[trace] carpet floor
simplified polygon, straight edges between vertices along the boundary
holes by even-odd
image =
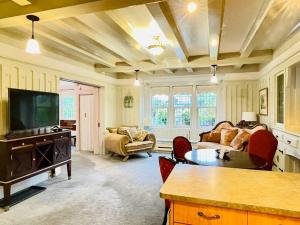
[[[97,225],[158,225],[162,224],[164,208],[164,201],[159,198],[159,190],[162,184],[158,163],[158,156],[162,154],[154,153],[150,159],[146,154],[139,154],[133,157],[126,162],[122,162],[120,157],[101,156],[97,156],[87,153],[79,153],[75,152],[72,157],[72,180],[67,180],[66,167],[62,167],[62,173],[56,177],[48,180],[40,184],[40,186],[46,186],[47,190],[25,201],[14,206],[7,212],[0,211],[0,225]]]

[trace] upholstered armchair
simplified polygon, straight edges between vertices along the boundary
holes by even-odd
[[[127,161],[130,155],[135,154],[139,152],[146,152],[151,158],[151,153],[154,149],[156,145],[156,138],[154,134],[148,133],[143,141],[140,141],[136,140],[130,141],[130,137],[127,136],[127,135],[116,133],[111,132],[106,134],[105,139],[105,149],[110,152],[113,154],[111,155],[117,154],[123,156],[124,156],[123,161]]]

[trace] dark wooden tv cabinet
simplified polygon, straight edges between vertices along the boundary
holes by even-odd
[[[53,177],[55,174],[55,168],[67,164],[68,178],[71,179],[71,132],[66,130],[59,132],[54,132],[30,136],[26,135],[12,138],[13,139],[0,138],[0,184],[3,188],[4,195],[3,204],[4,209],[8,210],[12,201],[11,190],[11,186],[16,183],[42,173],[50,171]]]

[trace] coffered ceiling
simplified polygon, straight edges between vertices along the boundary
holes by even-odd
[[[133,77],[134,70],[139,69],[144,76],[199,75],[209,73],[211,64],[218,64],[218,73],[251,72],[258,71],[262,65],[272,60],[273,51],[281,45],[292,33],[297,31],[300,21],[300,0],[167,0],[163,1],[155,0],[82,0],[56,1],[30,0],[0,0],[0,41],[23,49],[31,33],[31,26],[30,21],[26,20],[26,15],[33,14],[40,17],[40,21],[35,24],[35,38],[40,42],[42,54],[59,59],[70,60],[92,67],[98,72],[107,74],[119,78]],[[159,36],[164,49],[163,53],[159,55],[152,55],[147,46],[153,44],[155,36]],[[191,14],[186,8],[190,2],[196,3],[197,7]]]

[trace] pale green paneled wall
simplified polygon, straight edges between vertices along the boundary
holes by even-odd
[[[0,57],[0,73],[1,87],[0,104],[1,109],[0,112],[0,134],[2,135],[8,133],[7,110],[8,92],[8,88],[14,88],[31,90],[53,92],[58,92],[59,79],[59,75],[54,71],[35,66],[29,64],[25,64],[14,61],[4,59]]]

